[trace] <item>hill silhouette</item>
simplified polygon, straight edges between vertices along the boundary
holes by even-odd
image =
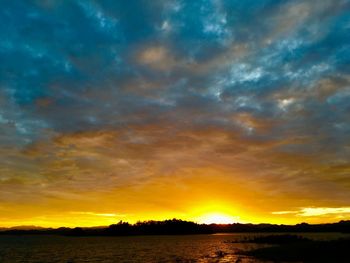
[[[126,222],[121,221],[106,227],[89,227],[85,228],[81,227],[69,228],[64,227],[58,228],[41,228],[25,229],[21,228],[1,229],[0,232],[1,235],[24,235],[28,234],[33,235],[56,235],[79,236],[115,236],[138,235],[173,235],[196,234],[232,233],[246,233],[251,232],[260,233],[314,232],[335,232],[350,233],[350,220],[346,221],[341,221],[337,223],[321,224],[311,224],[303,223],[295,225],[256,224],[243,224],[239,223],[229,224],[198,224],[193,222],[176,219],[170,219],[172,220],[156,221],[150,221],[138,222],[134,224],[130,224]]]

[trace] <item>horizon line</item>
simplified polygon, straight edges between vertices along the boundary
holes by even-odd
[[[244,223],[240,222],[224,223],[201,223],[193,221],[180,219],[176,218],[171,218],[173,219],[155,220],[149,219],[151,220],[136,221],[135,223],[131,223],[127,221],[120,220],[114,223],[107,225],[103,225],[81,226],[78,225],[74,226],[58,226],[60,227],[48,226],[46,227],[38,225],[26,225],[4,226],[0,226],[0,231],[5,230],[21,230],[25,231],[28,230],[51,229],[70,228],[68,229],[81,228],[104,228],[122,223],[126,223],[133,226],[139,223],[155,222],[159,222],[174,221],[174,220],[179,221],[193,223],[197,225],[208,225],[206,226],[215,225],[220,225],[224,226],[233,225],[260,225],[283,226],[296,226],[304,224],[309,225],[322,225],[335,224],[343,222],[350,222],[350,218],[348,219],[344,219],[337,221],[333,222],[311,223],[305,222],[305,221],[293,224],[275,223],[269,223],[265,222],[257,223]],[[17,228],[28,228],[26,229],[15,229]]]

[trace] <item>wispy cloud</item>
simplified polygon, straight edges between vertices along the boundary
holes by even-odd
[[[125,214],[107,213],[98,213],[94,212],[78,211],[69,212],[72,213],[70,214],[83,215],[93,216],[104,217],[117,217],[115,218],[124,217],[128,216]]]
[[[349,215],[350,213],[350,207],[305,207],[307,208],[302,208],[298,210],[292,211],[280,211],[272,212],[272,214],[277,215],[282,215],[295,214],[296,216],[307,217],[327,216],[328,215],[345,215],[343,214]]]

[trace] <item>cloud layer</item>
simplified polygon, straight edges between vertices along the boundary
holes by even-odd
[[[148,195],[147,204],[160,213],[185,215],[193,204],[178,204],[177,197],[167,197],[164,204],[153,191],[163,184],[171,191],[183,193],[186,200],[191,198],[190,191],[198,192],[198,198],[219,199],[234,206],[244,206],[245,213],[259,214],[260,218],[269,220],[273,211],[295,211],[302,207],[344,207],[350,204],[350,3],[346,0],[302,1],[226,1],[222,0],[169,1],[47,1],[7,2],[0,11],[0,219],[11,221],[7,214],[22,206],[23,212],[18,218],[54,212],[53,203],[68,213],[113,214],[135,213]],[[83,202],[89,203],[90,197],[105,204],[101,209],[97,204],[84,207]],[[215,180],[233,186],[229,190]],[[199,180],[207,182],[207,186],[200,185]],[[111,205],[117,197],[120,204]]]

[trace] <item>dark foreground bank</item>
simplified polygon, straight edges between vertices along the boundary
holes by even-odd
[[[240,254],[253,257],[262,260],[277,262],[350,262],[349,247],[350,249],[350,238],[342,238],[335,240],[313,240],[303,237],[295,235],[270,235],[266,236],[262,236],[254,238],[250,240],[244,240],[240,242],[248,242],[262,244],[270,244],[271,246],[259,248],[247,251],[244,251]]]

